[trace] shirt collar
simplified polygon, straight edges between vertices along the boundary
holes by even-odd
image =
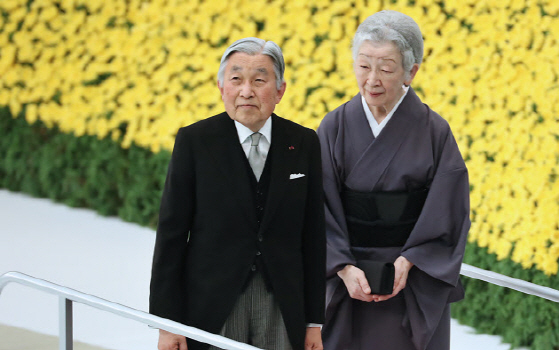
[[[240,144],[241,143],[245,142],[247,138],[251,136],[254,132],[247,127],[235,120],[235,126],[237,130]],[[261,133],[264,138],[271,144],[271,139],[272,119],[270,116],[262,127],[258,132]]]

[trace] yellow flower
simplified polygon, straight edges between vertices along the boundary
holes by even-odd
[[[31,123],[38,119],[51,126],[56,124],[65,132],[94,134],[101,138],[108,135],[124,147],[136,143],[152,150],[171,149],[177,128],[223,110],[215,84],[218,63],[224,48],[240,37],[257,36],[276,41],[284,51],[288,89],[276,112],[315,129],[325,113],[351,98],[357,91],[352,67],[351,40],[359,22],[380,9],[389,8],[404,12],[416,19],[425,38],[425,59],[412,85],[422,99],[449,121],[461,151],[466,158],[472,184],[471,207],[476,212],[469,240],[487,248],[501,259],[509,258],[525,267],[534,266],[549,274],[557,274],[559,198],[559,183],[557,179],[559,94],[555,79],[558,72],[559,4],[545,0],[540,7],[522,0],[503,2],[444,0],[444,14],[440,5],[429,0],[378,2],[313,1],[303,2],[291,0],[252,3],[241,11],[235,6],[212,0],[202,2],[122,0],[77,1],[61,0],[54,6],[50,0],[34,0],[28,9],[26,1],[1,0],[0,7],[8,16],[0,20],[0,103],[16,114],[27,104],[26,119]],[[129,127],[123,136],[118,129],[123,123]],[[56,94],[59,103],[50,102]]]

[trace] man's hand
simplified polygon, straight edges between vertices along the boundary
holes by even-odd
[[[394,282],[393,293],[389,295],[373,295],[374,300],[375,302],[387,300],[395,296],[406,286],[409,270],[413,267],[413,263],[412,263],[404,257],[400,255],[394,263],[395,269],[395,275]]]
[[[321,335],[321,331],[320,327],[307,327],[306,331],[305,346],[305,350],[323,350],[323,347]]]
[[[373,299],[373,295],[370,294],[371,290],[367,280],[363,271],[360,269],[352,265],[347,265],[344,269],[340,270],[337,274],[343,280],[346,287],[351,298],[367,302],[371,302]]]
[[[160,329],[159,331],[159,335],[158,350],[187,350],[186,338],[183,336],[174,334]]]

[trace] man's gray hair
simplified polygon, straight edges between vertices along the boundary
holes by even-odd
[[[275,43],[271,41],[266,41],[262,39],[253,37],[248,37],[236,41],[228,47],[222,56],[217,76],[220,85],[223,86],[224,74],[230,56],[236,52],[240,52],[252,55],[264,54],[269,56],[273,62],[277,89],[279,90],[284,81],[285,64],[281,48]]]
[[[403,67],[406,73],[406,77],[409,78],[410,71],[415,63],[421,65],[423,58],[423,39],[421,31],[416,22],[409,16],[399,12],[391,10],[383,10],[372,15],[365,19],[358,27],[354,37],[352,47],[353,59],[356,60],[361,45],[366,41],[370,41],[373,43],[383,43],[392,42],[397,46],[402,55],[402,59]]]

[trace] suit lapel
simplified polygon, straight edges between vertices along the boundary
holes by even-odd
[[[256,214],[254,209],[255,205],[252,193],[251,182],[249,169],[245,163],[248,162],[239,141],[238,135],[234,123],[225,112],[216,119],[215,125],[212,129],[211,137],[207,141],[206,148],[211,158],[223,176],[223,180],[227,185],[229,192],[237,198],[241,210],[246,216],[250,223],[256,230],[257,221]]]
[[[266,202],[264,215],[262,221],[260,231],[265,230],[271,221],[273,215],[281,201],[290,180],[290,172],[293,163],[300,151],[301,135],[288,133],[284,121],[273,113],[272,118],[272,142],[270,150],[271,160],[271,164],[270,183]]]

